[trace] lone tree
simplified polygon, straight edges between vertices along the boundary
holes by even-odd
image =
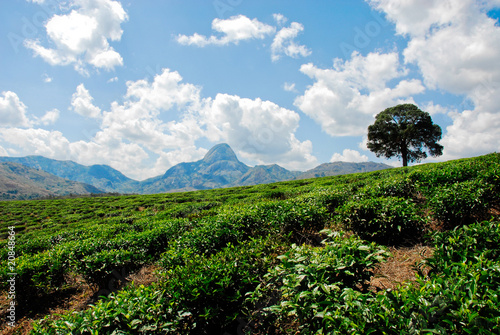
[[[402,104],[387,109],[377,114],[375,122],[368,127],[368,140],[367,147],[379,157],[383,155],[387,158],[395,157],[402,158],[403,166],[407,166],[409,162],[417,162],[427,157],[427,153],[421,147],[426,147],[430,155],[434,157],[442,155],[443,146],[437,143],[441,139],[442,131],[440,127],[432,122],[430,115],[426,112],[422,111],[416,106],[412,104]]]

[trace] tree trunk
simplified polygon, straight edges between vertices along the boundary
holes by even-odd
[[[401,147],[401,154],[403,163],[403,167],[406,167],[408,164],[408,149],[404,143]]]
[[[403,167],[406,167],[408,164],[407,159],[407,155],[405,154],[406,155],[402,155],[403,165]]]

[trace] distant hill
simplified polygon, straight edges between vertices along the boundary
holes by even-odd
[[[178,164],[170,168],[162,175],[142,181],[136,181],[125,176],[120,172],[106,165],[98,165],[86,166],[70,161],[63,161],[50,159],[40,156],[14,157],[0,157],[0,162],[14,162],[52,174],[56,176],[91,185],[100,190],[107,192],[148,194],[159,193],[210,189],[227,187],[255,185],[297,179],[302,179],[372,171],[391,168],[385,164],[369,162],[361,163],[348,163],[344,162],[326,163],[305,172],[291,171],[275,164],[250,167],[239,161],[236,155],[229,145],[223,143],[215,146],[207,153],[203,159],[193,162],[186,162]]]
[[[0,200],[25,200],[53,196],[65,196],[73,194],[82,195],[105,193],[91,185],[69,180],[55,176],[46,172],[28,167],[18,163],[5,162],[0,164]]]
[[[226,144],[219,144],[212,148],[201,160],[194,162],[178,164],[167,170],[164,175],[152,178],[141,182],[141,187],[142,193],[153,193],[196,190],[210,189],[231,186],[235,185],[240,178],[248,172],[251,168],[238,160],[233,150]]]
[[[350,162],[334,162],[330,163],[326,163],[322,164],[317,167],[302,173],[296,179],[303,179],[321,177],[340,175],[347,174],[357,173],[368,172],[386,169],[391,168],[391,166],[384,164],[380,163],[368,162],[354,163]]]
[[[0,162],[15,162],[36,169],[42,170],[59,177],[88,184],[106,192],[135,193],[138,187],[138,182],[125,176],[120,172],[106,165],[99,165],[85,166],[68,160],[64,161],[51,159],[41,156],[28,156],[24,157],[0,157]]]
[[[290,171],[278,165],[274,164],[272,165],[259,165],[252,168],[239,179],[235,184],[235,186],[246,186],[269,183],[288,180],[292,180],[301,175],[302,173],[298,171]]]

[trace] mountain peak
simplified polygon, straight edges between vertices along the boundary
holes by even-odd
[[[239,162],[239,161],[236,155],[229,145],[225,143],[223,143],[215,146],[207,153],[203,159],[203,163],[211,164],[220,161],[228,161]]]

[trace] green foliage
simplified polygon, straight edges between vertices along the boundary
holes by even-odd
[[[65,271],[64,259],[60,253],[52,251],[47,251],[31,256],[21,256],[15,260],[15,275],[16,293],[16,301],[20,304],[20,308],[29,309],[33,307],[30,304],[31,300],[37,296],[46,294],[51,291],[59,288],[65,281],[64,275]],[[12,272],[7,266],[0,268],[0,277],[11,279],[8,273]],[[2,280],[2,289],[6,289],[8,284],[6,280]]]
[[[64,314],[59,320],[52,321],[48,317],[34,327],[34,334],[58,334],[62,333],[81,334],[115,333],[126,334],[180,334],[203,333],[212,334],[230,325],[234,325],[239,315],[245,300],[244,296],[246,292],[255,288],[260,278],[274,261],[274,257],[268,257],[284,246],[268,238],[247,241],[239,246],[229,245],[216,254],[209,256],[194,255],[185,265],[176,267],[163,272],[164,281],[149,287],[127,288],[100,301],[84,312]]]
[[[374,124],[368,127],[368,138],[367,147],[379,157],[384,156],[390,158],[395,156],[403,159],[403,166],[407,166],[408,162],[417,162],[427,157],[427,153],[422,150],[422,146],[426,148],[432,156],[438,156],[442,155],[443,147],[437,143],[441,138],[442,132],[440,127],[433,123],[429,114],[420,110],[417,106],[410,104],[402,104],[386,109],[378,114]]]
[[[46,318],[35,324],[31,334],[42,335],[71,334],[153,334],[189,334],[189,329],[187,323],[191,316],[188,312],[179,312],[174,301],[170,306],[163,289],[154,284],[148,287],[142,286],[132,289],[125,289],[102,300],[85,311],[69,313],[58,319],[54,320]]]
[[[109,289],[129,273],[145,265],[154,263],[161,273],[159,282],[151,286],[126,287],[97,302],[86,310],[46,319],[35,326],[35,334],[161,334],[258,333],[349,334],[498,333],[498,293],[499,226],[497,221],[471,223],[498,212],[500,185],[500,154],[491,154],[481,157],[367,173],[236,188],[169,194],[15,202],[0,202],[0,282],[4,291],[9,277],[7,237],[9,226],[15,226],[16,277],[17,300],[30,309],[42,301],[50,301],[69,288],[66,278],[74,282],[76,276],[101,289]],[[376,293],[366,289],[374,266],[387,256],[384,248],[356,237],[386,245],[421,242],[419,238],[430,218],[447,226],[458,227],[452,231],[429,235],[436,247],[434,255],[419,267],[431,272],[422,271],[417,283],[390,291]],[[326,227],[345,232],[329,236],[322,247],[319,243],[328,232],[319,232]]]
[[[263,311],[267,320],[263,320],[261,314],[260,327],[273,327],[281,329],[294,319],[298,320],[300,332],[304,334],[316,334],[334,330],[340,335],[362,326],[365,322],[363,313],[357,313],[362,309],[357,306],[367,299],[365,292],[374,267],[390,255],[385,249],[377,246],[373,243],[368,243],[354,237],[346,238],[337,232],[329,232],[329,238],[324,247],[316,248],[305,246],[300,247],[293,245],[290,251],[279,257],[281,262],[266,275],[264,283],[259,285],[255,291],[250,294],[249,300],[258,305],[267,302],[269,296],[277,296],[277,301],[271,306],[265,307]]]
[[[435,193],[429,202],[434,217],[444,223],[446,227],[453,227],[472,223],[478,220],[484,219],[487,212],[491,204],[493,187],[482,180],[475,179],[456,183],[441,189]]]
[[[427,260],[427,265],[431,267],[428,278],[421,276],[415,285],[410,285],[378,296],[373,306],[374,310],[382,324],[377,325],[379,329],[389,329],[388,333],[403,333],[418,334],[422,332],[438,334],[497,334],[500,330],[500,311],[498,307],[500,302],[500,264],[499,259],[500,231],[498,222],[483,222],[449,232],[435,234],[436,249],[433,256]]]
[[[353,200],[349,202],[337,209],[338,213],[337,219],[355,232],[362,238],[388,245],[401,244],[406,239],[414,239],[422,234],[424,220],[420,211],[412,201],[403,198],[393,197],[378,197],[378,198],[359,200]]]

